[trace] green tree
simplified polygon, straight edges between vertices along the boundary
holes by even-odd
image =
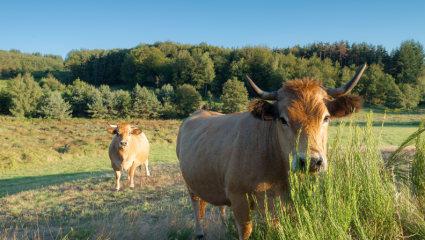
[[[161,102],[162,102],[163,106],[161,114],[164,118],[169,119],[175,118],[177,117],[177,113],[175,109],[175,92],[173,87],[169,84],[166,84],[162,86],[162,87],[158,92],[158,97]]]
[[[126,56],[124,59],[122,68],[123,76],[122,78],[124,82],[135,82],[141,85],[152,86],[158,86],[159,82],[162,77],[162,70],[169,60],[165,56],[161,51],[161,50],[153,46],[149,47],[139,47],[132,50]],[[131,69],[131,71],[124,71],[127,69]]]
[[[170,84],[166,84],[162,86],[158,93],[158,99],[163,103],[167,102],[171,104],[174,104],[175,102],[175,92],[173,86],[170,85]]]
[[[203,72],[203,76],[205,85],[205,96],[207,95],[208,85],[210,85],[210,89],[216,75],[215,74],[214,67],[214,63],[210,57],[208,52],[204,52],[206,53],[203,53],[200,59],[202,67]]]
[[[88,92],[88,96],[89,96],[87,105],[88,107],[87,113],[88,113],[90,117],[95,118],[103,119],[108,117],[109,116],[107,108],[103,105],[103,101],[102,94],[99,90],[93,87],[91,87]]]
[[[195,70],[196,66],[196,62],[187,50],[182,50],[178,52],[178,53],[173,65],[173,80],[172,85],[176,88],[184,84],[188,84],[192,82],[193,82],[193,77]]]
[[[141,88],[137,83],[133,90],[132,95],[133,101],[133,105],[131,113],[131,116],[136,118],[149,119],[158,118],[162,109],[161,102],[157,99],[156,95],[145,87]]]
[[[421,99],[420,93],[419,93],[418,89],[417,89],[413,87],[409,84],[401,84],[400,89],[403,93],[405,97],[405,100],[406,108],[409,109],[415,108],[419,103]]]
[[[6,115],[10,113],[9,109],[9,105],[10,99],[9,95],[6,89],[0,88],[0,114],[2,114]]]
[[[223,104],[222,108],[224,113],[231,113],[244,111],[246,109],[246,105],[248,102],[248,92],[243,82],[239,81],[238,81],[236,77],[233,77],[233,79],[229,79],[223,86],[223,93],[220,97],[223,103]]]
[[[70,110],[71,106],[69,102],[65,102],[59,92],[56,91],[49,94],[48,95],[43,102],[43,104],[37,112],[47,118],[59,119],[63,119],[71,117],[71,114],[72,110]]]
[[[404,108],[406,107],[405,100],[405,96],[396,84],[394,84],[390,90],[389,93],[389,95],[385,103],[385,106],[389,108],[395,109],[400,108]]]
[[[219,111],[221,110],[219,106],[215,103],[214,96],[209,90],[207,93],[207,102],[203,107],[203,109],[208,110],[215,111]]]
[[[47,86],[53,91],[57,90],[61,90],[61,91],[65,89],[67,87],[59,81],[50,73],[48,73],[46,78],[42,78],[40,82],[39,83],[41,87]]]
[[[176,111],[179,116],[183,117],[187,117],[197,109],[199,108],[202,99],[201,95],[197,92],[195,87],[188,84],[183,84],[183,85],[177,88],[175,92],[176,100]]]
[[[16,78],[10,80],[8,83],[8,91],[10,98],[10,109],[9,109],[13,116],[22,117],[26,116],[26,117],[35,115],[37,106],[38,106],[40,98],[42,97],[42,91],[38,83],[34,81],[34,79],[30,73],[26,73],[22,76],[20,73]]]
[[[414,42],[413,40],[409,40],[403,42],[400,47],[400,48],[396,50],[394,59],[396,63],[396,69],[397,75],[401,75],[407,79],[401,79],[403,83],[414,83],[407,80],[410,79],[414,79],[418,78],[424,68],[425,53],[423,47],[419,42]]]
[[[115,93],[116,103],[115,108],[117,112],[116,118],[117,117],[122,118],[126,118],[131,116],[132,101],[130,93],[128,91],[120,90],[116,90]]]
[[[72,115],[75,117],[87,117],[88,115],[87,109],[88,111],[89,109],[88,105],[89,101],[89,95],[88,91],[91,86],[85,82],[80,80],[81,79],[76,79],[73,83],[72,85],[68,85],[64,94],[64,96],[65,100],[69,102],[71,104],[72,108]]]

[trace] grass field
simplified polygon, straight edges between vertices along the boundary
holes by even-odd
[[[191,207],[179,169],[175,153],[176,135],[182,120],[154,121],[142,121],[139,125],[147,135],[151,144],[150,164],[151,178],[136,172],[135,189],[130,191],[128,180],[123,176],[121,192],[113,192],[114,177],[106,151],[112,138],[106,131],[106,123],[101,120],[75,119],[63,121],[55,121],[35,119],[25,121],[9,117],[0,117],[0,147],[0,239],[191,239],[194,225]],[[410,134],[418,129],[418,124],[424,116],[419,113],[410,115],[394,113],[386,115],[380,146],[397,146]],[[217,209],[208,204],[204,222],[206,235],[211,239],[226,239],[224,229],[220,228],[220,223]],[[371,140],[378,139],[384,113],[374,114]],[[340,145],[345,148],[350,142],[349,130],[347,126],[342,131]],[[329,144],[337,135],[338,121],[333,121],[329,131]],[[357,115],[357,122],[361,129],[366,125],[366,110]],[[399,230],[395,229],[394,224],[389,224],[393,235],[400,239]],[[230,217],[228,229],[234,238],[234,222]],[[264,225],[257,225],[256,232],[264,231]],[[367,148],[367,142],[360,143]],[[352,238],[361,239],[354,234]],[[262,218],[257,216],[260,223]],[[356,231],[352,229],[351,235]]]

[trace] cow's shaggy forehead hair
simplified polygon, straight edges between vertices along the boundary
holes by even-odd
[[[326,93],[322,88],[322,84],[314,78],[306,78],[302,79],[296,79],[292,81],[288,81],[278,92],[278,100],[282,100],[288,103],[287,110],[289,121],[297,125],[302,124],[307,132],[312,133],[316,130],[318,130],[317,126],[322,122],[323,115],[327,109],[324,101],[329,99]]]
[[[117,129],[116,129],[118,133],[123,133],[128,132],[132,130],[132,128],[131,124],[126,123],[122,123],[117,125]]]

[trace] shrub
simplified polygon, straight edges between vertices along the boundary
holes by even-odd
[[[43,103],[43,105],[38,112],[42,115],[47,118],[62,119],[69,118],[71,115],[72,110],[70,110],[71,106],[69,102],[65,102],[59,92],[55,91],[55,92],[48,94],[47,99],[46,97]]]
[[[177,118],[177,113],[175,107],[168,102],[164,102],[161,114],[166,119],[170,119]]]
[[[199,108],[202,98],[200,94],[196,91],[195,87],[188,84],[183,84],[182,86],[178,87],[175,93],[176,99],[176,110],[177,114],[181,117],[187,117],[197,109]]]
[[[122,118],[126,118],[130,116],[131,114],[131,107],[132,101],[130,93],[127,91],[121,90],[117,90],[119,91],[115,91],[116,104],[115,107],[116,114],[115,117]]]
[[[204,110],[216,111],[220,111],[220,106],[215,103],[213,94],[209,91],[207,93],[207,102],[203,107]]]
[[[72,85],[68,85],[65,92],[64,97],[67,102],[68,100],[72,107],[72,115],[75,117],[87,117],[89,108],[88,106],[89,100],[89,95],[88,93],[90,85],[84,82],[79,79],[76,79],[73,83]]]
[[[159,91],[158,95],[158,99],[164,104],[166,102],[171,103],[169,104],[174,104],[175,102],[175,94],[174,89],[170,84],[166,84],[162,86],[162,87]]]
[[[406,108],[409,109],[415,108],[419,103],[421,99],[420,93],[419,93],[418,89],[414,88],[409,84],[401,84],[400,89],[403,92],[405,99]]]
[[[136,118],[150,119],[159,117],[162,110],[161,104],[154,93],[149,91],[146,87],[141,88],[137,83],[132,93],[133,97],[133,107],[131,113],[132,116]]]
[[[244,111],[246,109],[246,105],[248,102],[248,92],[243,82],[239,81],[238,81],[236,77],[233,77],[233,79],[229,79],[223,86],[223,93],[220,97],[223,103],[222,109],[223,108],[223,113],[231,113]]]
[[[9,105],[10,99],[8,93],[6,89],[0,89],[0,114],[2,114],[6,115],[10,113],[9,109]]]
[[[12,115],[18,117],[31,116],[35,114],[37,106],[42,95],[42,91],[40,87],[37,82],[35,82],[33,77],[29,73],[25,73],[23,77],[20,73],[16,78],[11,79],[8,83],[8,91],[10,98],[10,111]]]
[[[387,99],[386,100],[385,105],[386,107],[394,109],[399,108],[405,108],[406,106],[405,101],[405,97],[404,95],[396,84],[394,84],[392,89],[389,91],[389,95]]]
[[[100,118],[102,119],[107,117],[108,115],[108,111],[104,106],[101,92],[97,89],[93,87],[89,90],[88,95],[89,97],[87,105],[89,109],[87,111],[92,118]]]
[[[66,86],[59,81],[50,73],[48,73],[47,76],[47,78],[42,78],[39,84],[41,87],[48,86],[52,91],[59,90],[65,90]]]

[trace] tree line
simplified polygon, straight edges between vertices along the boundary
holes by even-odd
[[[249,75],[262,89],[270,91],[280,88],[283,83],[293,78],[315,77],[323,82],[324,86],[330,88],[339,87],[348,81],[355,73],[358,68],[365,63],[369,65],[361,82],[354,92],[362,96],[369,102],[395,108],[412,108],[422,101],[425,93],[424,62],[425,56],[423,46],[418,42],[409,40],[401,43],[400,47],[390,53],[381,45],[376,46],[364,43],[358,44],[341,41],[332,44],[326,43],[315,43],[304,47],[296,46],[291,48],[277,49],[270,49],[265,46],[248,46],[241,48],[227,48],[208,45],[204,43],[197,45],[188,45],[170,42],[157,42],[153,44],[141,44],[133,49],[97,50],[74,50],[70,52],[65,60],[65,65],[69,68],[73,78],[77,77],[84,81],[95,85],[104,84],[118,85],[122,84],[147,86],[157,88],[165,84],[169,84],[176,88],[183,84],[189,84],[193,86],[205,97],[209,89],[214,95],[220,95],[224,82],[235,77],[239,80],[243,80],[245,75]],[[394,97],[389,93],[393,93],[401,97]],[[104,76],[113,76],[107,80]]]
[[[401,42],[400,47],[388,53],[384,47],[363,43],[359,44],[343,41],[332,43],[317,43],[289,48],[271,49],[266,46],[248,46],[240,48],[227,48],[208,45],[204,43],[194,45],[175,43],[169,41],[150,44],[141,44],[131,49],[93,50],[82,49],[70,51],[60,68],[57,64],[62,60],[45,54],[43,58],[40,53],[22,54],[17,50],[0,51],[0,58],[3,76],[6,68],[8,72],[23,73],[43,69],[48,73],[52,69],[63,70],[62,74],[52,73],[61,84],[67,84],[67,90],[60,89],[63,98],[72,103],[69,96],[75,83],[84,83],[92,87],[85,87],[86,95],[95,94],[99,100],[101,94],[105,105],[109,100],[105,99],[106,86],[123,85],[129,89],[138,86],[154,93],[159,98],[158,92],[164,85],[176,89],[184,85],[189,85],[209,101],[213,102],[214,96],[223,96],[225,83],[229,81],[244,81],[245,75],[250,76],[260,88],[270,91],[280,88],[284,82],[296,78],[315,77],[321,81],[326,88],[340,87],[351,79],[362,64],[367,62],[368,66],[359,84],[354,88],[353,92],[363,97],[367,102],[391,108],[415,108],[425,97],[425,83],[424,50],[421,44],[412,40]],[[87,117],[90,112],[76,110],[75,103],[73,116]],[[135,94],[128,91],[130,98],[135,99]],[[34,61],[29,63],[18,59],[29,59]],[[15,62],[7,61],[3,59],[14,59]],[[46,61],[46,65],[42,65],[41,61]],[[10,68],[14,64],[18,67]]]
[[[25,54],[16,49],[12,49],[9,51],[0,50],[0,79],[7,79],[15,77],[20,73],[31,72],[59,71],[64,71],[65,69],[61,55],[48,54],[42,55],[41,53],[37,52],[30,54]]]
[[[145,119],[154,119],[161,118],[168,119],[188,116],[201,106],[202,97],[193,85],[183,84],[175,89],[170,84],[166,84],[159,88],[151,89],[137,84],[130,90],[112,90],[107,84],[96,87],[78,79],[71,84],[65,85],[55,78],[51,73],[37,83],[31,73],[19,74],[7,82],[7,88],[0,89],[0,114],[10,114],[16,117],[41,117],[57,119],[63,119],[71,117],[78,117],[106,119],[140,118]],[[227,113],[243,111],[248,101],[248,92],[243,82],[230,78],[224,85],[222,98],[223,104],[217,104],[211,92],[207,92],[208,99],[203,108],[207,110],[221,111]]]

